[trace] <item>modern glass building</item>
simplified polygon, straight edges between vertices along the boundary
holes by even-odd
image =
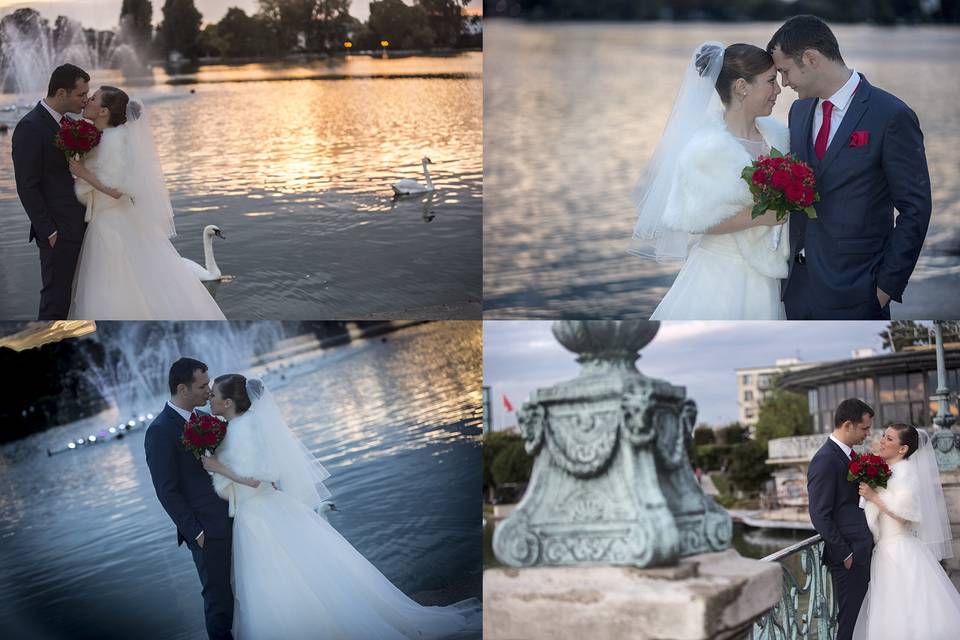
[[[829,433],[833,427],[833,414],[837,405],[845,398],[856,397],[866,402],[877,411],[874,422],[880,426],[895,422],[904,422],[920,426],[929,426],[937,410],[937,403],[931,399],[938,387],[935,350],[932,346],[903,352],[856,358],[823,364],[802,370],[785,373],[777,381],[778,386],[787,390],[807,395],[814,433]],[[954,416],[958,415],[957,391],[960,386],[960,345],[947,345],[945,356],[947,375],[946,384],[950,391],[950,411]]]

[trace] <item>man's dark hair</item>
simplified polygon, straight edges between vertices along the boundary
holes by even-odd
[[[195,371],[206,372],[208,369],[206,364],[198,360],[190,358],[184,357],[179,359],[171,365],[168,378],[168,382],[171,396],[176,394],[178,385],[183,384],[190,386],[193,382]]]
[[[835,412],[834,419],[834,427],[839,428],[842,424],[848,420],[856,424],[860,423],[865,414],[870,415],[872,418],[875,414],[874,410],[867,404],[861,400],[856,398],[850,398],[842,401],[838,406]]]
[[[54,97],[58,89],[63,89],[69,93],[75,89],[77,80],[81,79],[86,82],[90,82],[90,76],[81,68],[69,63],[66,63],[54,69],[51,75],[48,87],[48,97]]]
[[[793,58],[799,66],[803,66],[802,55],[805,50],[812,49],[816,50],[832,61],[844,64],[836,37],[825,22],[817,16],[809,15],[798,15],[790,18],[777,30],[770,40],[767,46],[767,51],[772,54],[775,48],[779,47],[783,55]]]

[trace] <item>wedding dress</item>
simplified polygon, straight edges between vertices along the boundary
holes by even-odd
[[[943,500],[940,486],[932,486],[938,479],[924,480],[924,467],[914,461],[927,448],[930,459],[934,456],[929,444],[925,444],[910,458],[892,465],[892,474],[886,489],[881,488],[876,491],[885,506],[909,523],[903,524],[881,512],[872,501],[865,504],[865,516],[876,543],[872,557],[869,589],[862,605],[853,635],[854,640],[955,640],[960,632],[960,596],[939,563],[939,556],[950,557],[949,527],[945,515],[935,516],[923,505]],[[924,532],[931,529],[941,531],[933,536]],[[934,459],[933,474],[937,474]]]
[[[780,279],[787,276],[788,238],[782,227],[758,226],[731,233],[719,234],[705,233],[707,229],[753,204],[753,198],[740,172],[760,155],[768,155],[772,146],[786,154],[789,143],[788,129],[771,118],[758,118],[757,124],[765,140],[756,142],[734,138],[719,120],[704,128],[685,150],[663,216],[663,224],[675,230],[701,235],[689,254],[673,284],[651,316],[651,320],[677,320],[686,319],[709,320],[744,319],[771,320],[786,319],[780,296]]]
[[[130,172],[139,162],[150,161],[149,150],[139,149],[130,128],[134,126],[147,127],[146,122],[129,123],[105,129],[98,146],[84,157],[84,163],[102,184],[121,190],[125,195],[117,199],[96,190],[85,180],[76,178],[75,189],[78,199],[87,206],[87,226],[75,278],[69,318],[91,320],[225,320],[225,316],[205,287],[183,262],[168,237],[172,232],[172,218],[160,224],[154,211],[169,207],[169,197],[162,185],[147,193],[132,182]],[[131,199],[132,193],[145,194]]]
[[[233,519],[233,588],[236,602],[232,634],[239,640],[281,639],[375,639],[480,637],[481,631],[480,604],[475,598],[444,607],[419,605],[396,587],[323,518],[312,508],[330,494],[319,484],[320,494],[313,490],[313,482],[327,475],[319,463],[310,462],[320,473],[303,471],[295,478],[298,466],[305,467],[301,457],[310,455],[286,426],[268,395],[254,401],[254,407],[229,422],[227,435],[215,452],[220,461],[239,476],[261,480],[257,488],[233,482],[218,473],[213,475],[215,491],[229,502],[229,512]]]

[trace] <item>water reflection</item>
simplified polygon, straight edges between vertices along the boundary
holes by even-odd
[[[624,253],[636,216],[628,195],[659,140],[691,50],[703,40],[765,44],[779,24],[591,24],[533,25],[497,19],[486,26],[487,70],[485,85],[486,148],[485,167],[487,186],[484,227],[484,304],[488,317],[648,317],[674,279],[678,266],[641,260]],[[904,318],[956,317],[960,312],[956,298],[943,295],[960,270],[960,170],[955,149],[960,145],[959,85],[942,80],[951,75],[951,63],[960,53],[960,29],[950,27],[881,29],[875,27],[835,25],[845,59],[877,85],[903,98],[917,113],[923,128],[933,190],[934,210],[927,241],[902,306],[894,305],[894,314]],[[773,113],[784,122],[796,93],[785,89]]]
[[[418,326],[342,348],[267,378],[290,425],[333,474],[328,483],[341,511],[330,520],[352,543],[401,588],[425,603],[445,603],[480,594],[481,547],[480,542],[480,324],[458,322]],[[156,499],[143,456],[142,430],[118,441],[48,458],[45,449],[119,419],[109,413],[40,434],[0,450],[0,623],[8,637],[149,638],[204,638],[199,582],[188,552],[175,544],[175,530]]]
[[[200,68],[193,86],[159,85],[144,90],[175,211],[178,234],[173,242],[182,255],[197,261],[202,255],[202,228],[217,223],[230,238],[216,247],[221,270],[236,277],[213,292],[228,318],[308,319],[318,317],[384,317],[401,311],[447,308],[467,317],[478,315],[481,292],[482,112],[481,55],[462,56],[377,60],[355,55],[335,66],[352,80],[308,80],[328,63]],[[0,137],[0,316],[9,319],[34,318],[39,299],[40,277],[35,246],[26,244],[28,222],[15,193],[9,135]],[[399,179],[418,176],[423,154],[435,160],[431,172],[438,191],[429,226],[421,207],[395,207],[390,185]],[[274,82],[276,74],[289,74],[289,81]],[[93,85],[113,79],[95,75]],[[0,105],[15,99],[0,94]],[[391,78],[367,77],[375,71]]]

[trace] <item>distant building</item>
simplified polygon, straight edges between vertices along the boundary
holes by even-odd
[[[905,422],[918,426],[930,426],[932,417],[937,411],[936,401],[930,400],[937,388],[936,354],[934,347],[913,348],[897,353],[876,355],[872,352],[855,352],[852,359],[826,363],[785,374],[778,380],[778,386],[790,391],[806,394],[815,433],[829,433],[833,427],[833,414],[837,405],[845,398],[856,397],[870,405],[877,413],[874,419],[875,425],[885,425],[894,422]],[[958,415],[957,390],[960,386],[960,345],[949,345],[945,350],[947,377],[946,383],[950,391],[950,411],[954,416]]]
[[[493,417],[491,397],[491,387],[484,385],[482,388],[482,410],[483,414],[482,421],[484,434],[490,433],[492,430],[492,421]]]
[[[782,358],[776,360],[774,365],[742,368],[736,370],[738,386],[738,419],[741,424],[752,428],[757,424],[760,403],[774,387],[776,379],[787,372],[796,371],[816,366],[820,363],[805,363],[796,358]]]

